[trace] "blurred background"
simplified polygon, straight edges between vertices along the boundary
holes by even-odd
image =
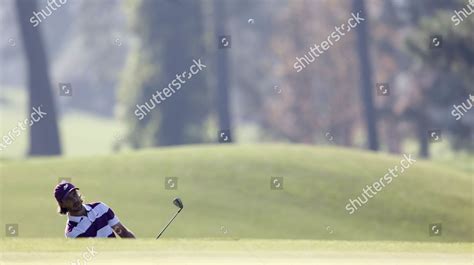
[[[4,41],[0,42],[1,68],[0,86],[1,134],[6,135],[44,99],[52,103],[44,125],[35,126],[15,137],[15,141],[1,152],[2,159],[13,159],[31,155],[60,155],[73,156],[114,153],[126,149],[138,149],[147,147],[218,142],[219,130],[230,130],[232,141],[238,143],[283,142],[367,148],[392,153],[415,152],[424,157],[447,157],[473,150],[473,114],[468,111],[458,120],[452,115],[453,105],[469,104],[469,93],[473,94],[473,20],[471,15],[457,25],[451,20],[456,11],[469,10],[467,1],[424,0],[420,1],[388,0],[345,1],[299,0],[225,1],[149,0],[124,1],[116,0],[87,1],[81,0],[67,1],[48,16],[35,28],[30,20],[34,11],[48,13],[48,1],[25,1],[1,0],[1,30]],[[313,45],[325,40],[335,28],[361,10],[359,4],[364,4],[367,33],[354,29],[298,74],[293,67],[296,57],[303,57]],[[199,57],[207,68],[164,104],[160,105],[141,121],[133,114],[137,104],[144,104],[156,90],[161,90]],[[219,48],[220,36],[232,36],[229,48]],[[388,84],[388,96],[377,95],[377,84]],[[430,145],[431,130],[439,130],[441,141]],[[442,36],[440,49],[432,49],[431,36]],[[38,33],[26,40],[22,35],[22,27]],[[24,5],[28,16],[19,19],[17,5]],[[70,85],[71,95],[62,95],[60,83]],[[30,98],[38,90],[42,98]],[[360,37],[365,44],[359,47],[357,42]],[[27,80],[43,80],[33,85]],[[51,143],[47,145],[34,144],[39,141]]]
[[[181,230],[171,230],[169,236],[186,237],[222,237],[222,226],[236,237],[279,238],[322,238],[360,240],[429,240],[428,224],[444,223],[446,241],[472,241],[472,191],[474,115],[473,106],[474,25],[473,4],[462,0],[144,0],[55,0],[26,0],[0,0],[1,39],[0,44],[0,86],[2,197],[20,204],[2,203],[3,223],[20,225],[20,235],[62,237],[63,219],[56,216],[51,191],[60,177],[71,178],[91,200],[105,200],[139,236],[154,236],[148,229],[146,213],[153,212],[156,205],[169,205],[171,195],[180,195],[189,207],[176,225]],[[354,216],[349,216],[344,208],[348,199],[359,195],[362,188],[383,176],[388,169],[398,164],[404,153],[414,155],[419,162],[413,170]],[[206,67],[187,81],[178,91],[155,107],[141,120],[135,113],[137,107],[150,101],[156,91],[161,91],[199,59]],[[315,44],[319,45],[358,12],[365,20],[333,42],[327,50],[298,73],[293,64],[307,54]],[[285,177],[285,189],[279,193],[270,189],[270,177]],[[40,108],[46,115],[23,130],[20,126]],[[36,225],[26,216],[39,205],[45,206]],[[167,220],[167,210],[157,213],[157,220]],[[169,190],[168,176],[180,188]],[[35,197],[34,206],[24,200]],[[328,233],[330,226],[341,232]]]

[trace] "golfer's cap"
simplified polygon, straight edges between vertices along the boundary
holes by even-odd
[[[54,195],[57,201],[60,202],[72,191],[74,190],[78,190],[72,183],[66,182],[60,182],[55,188]]]

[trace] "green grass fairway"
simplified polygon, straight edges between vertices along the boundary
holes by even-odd
[[[163,238],[217,238],[308,239],[329,240],[463,242],[473,242],[473,221],[472,175],[433,163],[419,160],[354,214],[350,216],[345,208],[349,198],[354,198],[361,193],[362,189],[380,178],[391,168],[399,164],[401,157],[350,149],[296,145],[270,145],[227,145],[193,146],[144,150],[116,155],[81,158],[42,158],[23,161],[5,161],[0,163],[1,221],[3,231],[6,224],[19,224],[19,238],[35,238],[63,237],[66,218],[56,214],[56,205],[52,193],[59,177],[70,177],[75,184],[80,187],[87,201],[103,201],[113,208],[121,220],[141,238],[155,236],[176,209],[171,202],[175,196],[181,196],[186,207],[165,233]],[[442,236],[429,237],[428,228],[430,223],[442,223]],[[284,177],[283,190],[270,190],[270,177]],[[178,177],[178,190],[164,189],[165,177]]]
[[[266,264],[350,264],[377,265],[384,264],[443,265],[448,264],[452,265],[471,264],[472,260],[472,243],[428,243],[372,242],[324,241],[290,240],[181,240],[99,240],[29,239],[0,240],[0,248],[2,252],[0,259],[5,265],[42,264],[54,265],[65,264],[206,264],[253,264],[257,265]],[[83,253],[90,253],[94,254],[89,256]]]

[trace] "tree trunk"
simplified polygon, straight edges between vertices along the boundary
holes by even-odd
[[[230,111],[229,88],[229,55],[230,49],[220,49],[217,54],[217,94],[216,98],[218,121],[218,125],[221,130],[229,130],[232,137],[231,126],[232,128]],[[227,21],[226,2],[222,0],[214,0],[214,5],[216,32],[216,36],[228,35],[227,28]],[[229,141],[233,141],[233,136]]]
[[[420,157],[424,158],[428,158],[429,156],[429,152],[428,131],[428,118],[426,114],[425,114],[423,110],[419,110],[419,115],[417,115],[417,119],[416,123],[418,135],[419,143],[419,153]]]
[[[364,0],[353,0],[353,14],[360,12],[365,19],[361,24],[359,24],[356,30],[357,34],[357,51],[359,58],[359,68],[361,72],[361,88],[362,100],[364,107],[367,130],[368,144],[369,149],[374,150],[374,151],[379,149],[376,121],[376,112],[374,106],[372,93],[374,85],[372,81],[372,69],[368,47],[369,45],[369,36],[367,27],[368,23],[368,16],[365,8],[365,4]]]
[[[164,146],[177,145],[181,145],[186,143],[184,134],[185,130],[186,116],[189,111],[192,111],[186,101],[185,91],[179,91],[167,102],[166,101],[158,107],[161,114],[160,128],[157,133],[159,145]],[[186,43],[179,34],[172,34],[165,42],[163,67],[166,77],[174,78],[174,74],[182,72],[183,65],[187,65],[192,62],[191,58],[187,52],[189,48]],[[189,89],[190,81],[187,81],[187,88]],[[182,23],[190,23],[186,21]]]
[[[389,153],[396,154],[400,154],[401,152],[401,144],[402,140],[398,131],[398,123],[399,123],[397,119],[392,117],[393,118],[388,118],[388,121],[385,128],[386,128],[386,139]]]
[[[19,0],[15,1],[18,20],[27,62],[27,66],[29,98],[28,119],[30,119],[30,113],[34,113],[34,108],[46,113],[42,118],[30,126],[30,144],[28,154],[32,156],[41,155],[61,155],[61,148],[55,106],[51,88],[51,84],[48,71],[48,64],[41,36],[39,29],[41,25],[34,26],[29,20],[33,13],[37,8],[35,0]]]
[[[156,10],[147,14],[149,22],[147,26],[152,33],[152,37],[147,45],[157,48],[152,48],[155,59],[155,63],[163,73],[161,80],[163,88],[167,86],[166,82],[170,82],[177,77],[176,75],[187,71],[182,88],[156,108],[160,114],[159,127],[155,134],[155,145],[165,146],[198,143],[202,141],[203,121],[207,115],[207,85],[205,73],[199,73],[190,77],[190,67],[195,60],[202,59],[203,64],[207,64],[206,58],[200,58],[204,50],[204,44],[203,40],[204,32],[202,9],[202,1],[192,1],[178,9],[177,3],[163,7],[163,3],[154,0],[148,1],[150,10]],[[160,16],[167,12],[166,22],[162,22]]]

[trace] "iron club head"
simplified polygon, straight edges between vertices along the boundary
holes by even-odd
[[[173,204],[179,208],[182,209],[184,206],[180,198],[176,198],[173,200]]]
[[[180,198],[176,198],[173,200],[173,204],[179,208],[179,209],[173,216],[167,224],[161,231],[159,235],[158,234],[157,239],[160,238],[160,237],[167,228],[176,217],[181,211],[183,208],[184,207],[182,202]]]

